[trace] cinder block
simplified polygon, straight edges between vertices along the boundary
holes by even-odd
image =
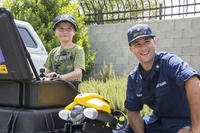
[[[117,57],[116,60],[116,64],[128,64],[128,57]]]
[[[191,42],[192,40],[191,46],[195,46],[196,47],[197,46],[198,48],[198,45],[200,50],[200,34],[199,37],[191,38]]]
[[[191,29],[192,27],[192,23],[191,19],[176,19],[178,20],[174,20],[174,24],[175,24],[174,28],[175,32],[176,30],[179,31],[183,30],[184,29]]]
[[[157,51],[165,51],[173,53],[179,55],[177,56],[182,56],[182,47],[159,47],[158,46]]]
[[[167,38],[165,39],[161,39],[157,40],[158,47],[173,47],[173,45],[174,39],[171,39]]]
[[[174,47],[186,47],[191,46],[191,41],[192,43],[191,38],[175,38],[174,41],[173,45],[174,44],[173,48]]]
[[[183,29],[179,29],[179,30],[170,31],[165,33],[165,37],[168,39],[179,38],[183,38],[183,32],[184,30]],[[164,38],[163,40],[165,40]],[[175,25],[175,27],[176,27],[176,26]]]
[[[160,21],[159,24],[158,29],[160,32],[173,31],[174,31],[174,20],[171,19],[171,20]]]
[[[192,18],[191,22],[191,26],[192,28],[190,29],[195,29],[200,30],[200,17],[195,17],[197,18]]]
[[[200,51],[199,47],[183,47],[182,50],[182,55],[187,55],[185,56],[190,55],[192,56],[193,54],[194,56],[196,56],[194,55],[199,56],[200,54],[199,55]]]

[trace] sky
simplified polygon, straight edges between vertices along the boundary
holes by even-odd
[[[167,6],[175,5],[174,6],[181,4],[179,5],[189,4],[193,4],[194,2],[199,3],[199,5],[196,5],[196,9],[194,6],[188,6],[188,8],[184,7],[178,8],[180,7],[177,7],[173,8],[173,13],[177,13],[181,12],[179,13],[188,12],[194,12],[194,10],[199,12],[199,13],[194,15],[195,14],[190,14],[186,15],[180,17],[184,18],[183,17],[185,18],[190,17],[198,17],[200,16],[200,4],[200,0],[165,0],[166,7]],[[171,13],[172,13],[172,10],[171,9],[167,9],[166,12]]]
[[[0,0],[0,7],[1,5],[1,4],[6,0]]]

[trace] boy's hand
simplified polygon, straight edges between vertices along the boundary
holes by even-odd
[[[58,74],[55,72],[51,72],[47,74],[46,73],[46,77],[57,77]]]

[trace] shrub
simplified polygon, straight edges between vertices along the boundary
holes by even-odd
[[[115,79],[116,77],[115,71],[113,69],[112,63],[108,64],[107,65],[104,61],[102,68],[101,67],[100,72],[98,78],[99,80],[105,82],[110,79]]]
[[[96,93],[101,95],[110,101],[111,107],[116,110],[117,109],[119,109],[125,111],[124,106],[125,93],[126,83],[126,78],[125,76],[121,78],[116,78],[110,79],[105,82],[98,80],[91,79],[80,84],[80,87],[81,93]]]

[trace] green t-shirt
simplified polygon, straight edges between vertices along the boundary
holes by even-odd
[[[73,71],[78,68],[79,68],[85,71],[85,54],[83,48],[77,45],[76,45],[72,48],[65,48],[65,49],[60,46],[55,48],[51,50],[45,63],[44,66],[45,67],[52,71],[56,71],[54,72],[61,74],[65,74]]]

